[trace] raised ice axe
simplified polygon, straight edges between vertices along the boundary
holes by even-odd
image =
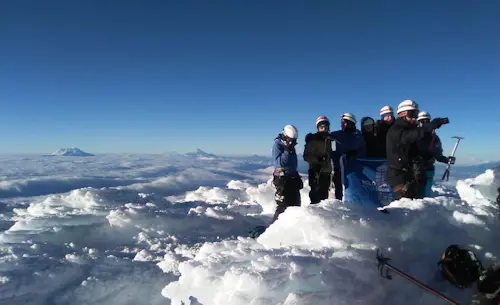
[[[445,171],[442,177],[442,180],[444,180],[446,179],[447,182],[449,179],[451,165],[449,160]],[[458,136],[454,136],[450,138],[456,138],[457,140],[457,142],[456,142],[452,152],[451,157],[454,157],[458,146],[461,139],[465,139],[462,137]]]

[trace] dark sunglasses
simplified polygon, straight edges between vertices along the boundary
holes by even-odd
[[[407,111],[407,117],[412,118],[418,118],[418,114],[420,112],[417,110],[411,110]]]

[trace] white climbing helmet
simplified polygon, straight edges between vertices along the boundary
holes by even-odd
[[[355,125],[357,122],[356,118],[353,114],[349,113],[344,113],[341,117],[342,120],[348,120],[354,123]]]
[[[422,111],[420,112],[419,112],[417,120],[418,121],[426,119],[430,120],[431,118],[430,114],[428,112]]]
[[[382,107],[380,111],[380,114],[381,116],[385,114],[393,114],[393,108],[387,105],[383,107]]]
[[[398,114],[404,111],[418,110],[418,104],[413,101],[414,100],[403,100],[398,106],[397,112]]]
[[[318,123],[325,122],[329,125],[330,124],[330,120],[325,116],[319,116],[316,121],[316,127],[320,124]]]
[[[283,129],[283,134],[288,137],[293,139],[297,139],[298,137],[298,131],[296,127],[292,125],[286,125]]]

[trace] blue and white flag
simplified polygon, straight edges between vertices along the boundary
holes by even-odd
[[[367,204],[377,206],[383,206],[387,205],[394,200],[394,194],[391,188],[386,181],[386,175],[388,164],[386,159],[372,159],[368,158],[358,159],[347,159],[344,155],[341,159],[342,182],[344,186],[344,197],[342,201],[355,204]]]

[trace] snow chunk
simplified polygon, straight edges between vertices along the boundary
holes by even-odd
[[[453,213],[453,217],[458,221],[466,224],[483,225],[485,224],[485,222],[481,220],[476,216],[475,215],[462,213],[458,211],[454,211]]]

